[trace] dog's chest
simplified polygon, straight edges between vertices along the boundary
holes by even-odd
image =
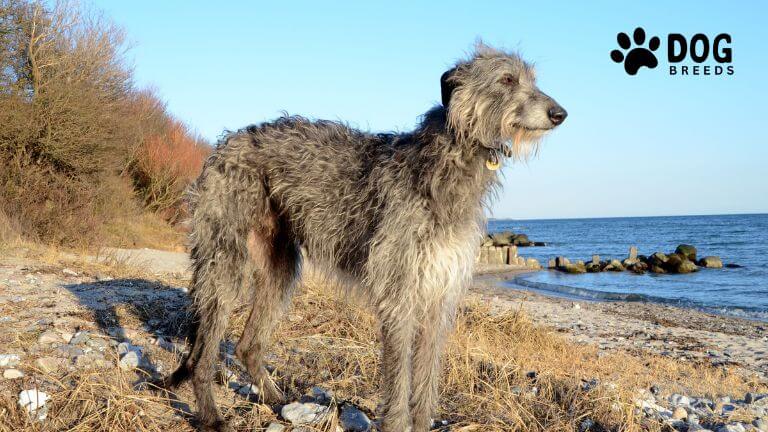
[[[422,277],[423,294],[429,297],[440,296],[463,291],[471,279],[474,263],[478,245],[479,229],[471,225],[449,235],[436,236],[424,243],[422,252],[424,257],[420,270]]]

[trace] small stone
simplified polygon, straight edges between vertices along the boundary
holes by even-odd
[[[526,258],[525,261],[525,266],[528,268],[535,269],[539,269],[542,267],[541,266],[538,260],[534,258]]]
[[[694,401],[692,401],[691,406],[698,409],[702,409],[711,411],[713,410],[715,406],[714,402],[709,399],[703,398],[698,398]]]
[[[38,338],[38,343],[48,345],[46,344],[60,343],[64,341],[58,333],[54,331],[49,330],[42,333]]]
[[[671,404],[676,406],[683,405],[690,405],[690,398],[684,395],[676,394],[672,394],[669,399]]]
[[[314,402],[318,404],[325,405],[329,405],[333,398],[333,394],[329,391],[318,386],[313,386],[310,391],[309,396],[313,399],[309,402]]]
[[[344,404],[342,407],[341,413],[339,417],[339,421],[344,432],[369,432],[373,426],[366,414],[353,405],[349,404]]]
[[[575,274],[581,274],[586,273],[586,267],[582,262],[581,264],[577,262],[578,263],[569,263],[563,266],[558,267],[558,269],[566,273]]]
[[[73,337],[73,334],[68,332],[62,332],[60,333],[62,340],[66,343],[70,343]]]
[[[63,353],[68,357],[73,358],[79,355],[80,355],[84,354],[84,350],[71,345],[63,345],[58,347],[58,350]]]
[[[36,360],[34,364],[40,370],[45,373],[51,373],[57,371],[65,365],[62,359],[53,357],[41,357]]]
[[[582,308],[581,307],[579,303],[574,302],[572,305],[572,306],[574,310],[578,310]]]
[[[667,424],[674,430],[683,432],[683,431],[687,432],[687,426],[685,422],[681,420],[675,420],[670,418],[665,421],[666,425]]]
[[[103,339],[99,338],[91,338],[86,341],[86,345],[99,351],[105,351],[108,347],[109,345],[107,341]]]
[[[628,255],[628,259],[633,260],[637,259],[638,255],[638,250],[636,246],[630,246]]]
[[[81,332],[78,332],[71,338],[69,344],[74,345],[83,344],[88,340],[89,336],[88,332],[84,331],[79,331]]]
[[[723,425],[717,428],[715,432],[746,432],[746,429],[742,423],[735,422],[737,423],[732,423]]]
[[[580,423],[579,428],[579,432],[587,432],[592,430],[595,426],[595,422],[591,419],[590,418],[586,418]]]
[[[20,378],[24,376],[23,372],[17,369],[6,369],[3,373],[3,378],[8,379],[16,379]]]
[[[273,422],[269,424],[269,425],[265,430],[265,432],[282,432],[285,430],[285,426],[281,424]]]
[[[768,431],[768,420],[767,420],[763,418],[758,418],[754,420],[753,419],[752,425],[756,427],[758,429],[764,431]]]
[[[698,265],[702,267],[711,268],[723,268],[723,262],[719,257],[715,256],[707,256],[702,258],[698,261]]]
[[[293,402],[293,403],[283,406],[281,410],[281,416],[286,420],[290,422],[294,425],[309,424],[316,423],[328,413],[329,408],[325,406],[314,403],[309,403]]]
[[[683,406],[677,406],[673,412],[672,417],[675,420],[680,420],[685,419],[688,417],[688,413],[685,408],[681,407]]]
[[[132,347],[129,343],[125,342],[124,342],[117,344],[117,351],[119,355],[122,355],[132,351]]]
[[[686,258],[691,261],[695,262],[697,255],[697,250],[694,246],[686,244],[681,244],[676,248],[675,253],[680,255]]]
[[[613,259],[609,261],[609,263],[605,266],[604,270],[607,271],[621,272],[625,270],[624,266],[623,265],[620,261],[616,259]]]
[[[39,421],[41,421],[45,419],[47,415],[47,407],[45,407],[45,403],[51,398],[45,393],[36,389],[30,389],[28,390],[24,390],[19,393],[19,399],[18,403],[20,407],[24,408],[29,414],[33,416]]]
[[[244,396],[248,396],[252,394],[254,395],[258,395],[259,393],[259,389],[257,385],[253,384],[247,384],[242,386],[238,389],[238,393]]]
[[[74,358],[74,363],[76,367],[81,368],[103,368],[109,364],[105,359],[103,355],[97,352],[92,352],[83,355],[79,355]]]
[[[129,351],[122,356],[119,361],[119,367],[124,370],[131,370],[137,368],[139,364],[139,357],[136,351]]]
[[[9,367],[16,366],[19,362],[21,357],[17,354],[0,354],[0,367]]]
[[[582,384],[582,390],[585,391],[590,391],[594,389],[599,385],[600,381],[597,379],[592,379],[588,381],[584,381]]]

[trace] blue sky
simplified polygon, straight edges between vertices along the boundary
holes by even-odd
[[[282,110],[311,117],[344,120],[354,126],[375,131],[411,130],[420,115],[440,100],[439,77],[456,59],[468,52],[478,37],[493,45],[516,50],[537,66],[540,87],[569,110],[569,119],[545,140],[537,158],[503,168],[504,190],[494,204],[491,217],[546,218],[768,212],[768,153],[765,122],[768,104],[766,2],[644,2],[419,2],[405,1],[365,2],[138,1],[123,2],[102,0],[92,3],[125,28],[133,47],[130,52],[139,84],[155,86],[173,113],[213,141],[226,127],[232,129],[277,117]],[[700,32],[713,36],[724,31],[732,36],[734,76],[669,77],[666,66],[666,34],[671,33],[690,35]],[[619,31],[631,32],[637,25],[662,38],[660,67],[629,76],[609,58]]]

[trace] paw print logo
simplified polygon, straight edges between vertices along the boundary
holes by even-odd
[[[659,48],[660,44],[660,39],[655,36],[651,37],[648,44],[648,48],[642,47],[645,41],[646,36],[645,31],[639,27],[634,30],[633,37],[635,47],[627,52],[626,54],[618,49],[611,51],[610,56],[613,61],[617,63],[624,63],[624,69],[630,75],[636,75],[639,69],[644,66],[652,69],[658,66],[658,61],[653,52]],[[620,48],[627,51],[632,45],[629,36],[623,32],[617,34],[617,41]]]

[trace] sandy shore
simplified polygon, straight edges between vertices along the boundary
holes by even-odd
[[[511,280],[523,271],[478,275],[469,294],[485,301],[491,301],[497,308],[523,308],[536,323],[549,326],[564,334],[574,342],[597,345],[602,351],[618,349],[634,352],[642,351],[675,358],[682,361],[705,362],[716,366],[739,371],[746,374],[756,373],[761,380],[768,380],[768,323],[759,322],[710,314],[694,310],[650,303],[577,301],[543,295],[529,291],[502,286],[502,282]]]

